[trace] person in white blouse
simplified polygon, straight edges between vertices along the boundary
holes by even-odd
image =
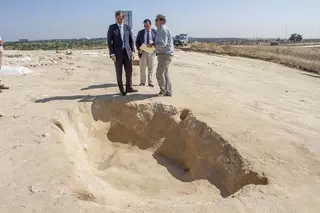
[[[139,56],[140,60],[139,62],[140,66],[140,86],[145,86],[146,84],[146,70],[148,67],[148,86],[150,87],[154,87],[152,80],[154,65],[155,53],[148,53],[141,50],[140,51],[140,47],[144,44],[148,46],[152,46],[154,44],[156,37],[156,30],[151,28],[151,22],[148,18],[143,21],[144,27],[144,29],[140,30],[137,35],[136,40],[136,47],[139,52]]]
[[[4,52],[3,47],[3,42],[1,36],[0,37],[0,73],[1,71],[1,70],[3,63]],[[9,87],[5,86],[2,81],[1,79],[1,75],[0,77],[0,93],[1,93],[3,89],[9,89]]]

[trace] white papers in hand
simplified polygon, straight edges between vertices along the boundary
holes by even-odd
[[[149,47],[145,44],[142,44],[140,48],[141,50],[150,54],[154,52],[155,51],[155,47],[151,46],[153,47]]]

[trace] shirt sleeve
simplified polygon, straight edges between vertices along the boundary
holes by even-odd
[[[168,33],[165,29],[161,29],[157,34],[155,45],[158,50],[164,50],[168,45]]]
[[[113,30],[112,25],[110,25],[108,30],[107,37],[107,42],[110,56],[114,55],[115,52],[113,44]]]

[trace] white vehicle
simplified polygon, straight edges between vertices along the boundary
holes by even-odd
[[[188,34],[179,34],[181,35],[177,35],[174,39],[173,43],[175,44],[173,45],[182,46],[186,46],[188,43]]]

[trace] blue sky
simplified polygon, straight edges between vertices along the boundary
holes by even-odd
[[[105,37],[108,26],[114,22],[114,10],[133,10],[134,31],[140,30],[143,19],[149,18],[153,21],[156,14],[161,13],[167,16],[169,29],[175,34],[186,33],[194,37],[242,37],[247,38],[258,37],[285,37],[286,25],[288,34],[295,32],[301,33],[305,37],[320,37],[320,0],[307,0],[303,1],[289,0],[217,0],[148,0],[118,0],[114,1],[108,0],[1,0],[0,21],[1,19],[0,36],[5,40],[15,40],[20,38],[37,39],[64,38],[101,37]]]

